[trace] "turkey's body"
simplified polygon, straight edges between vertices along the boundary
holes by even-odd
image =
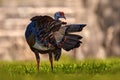
[[[32,48],[36,49],[40,52],[48,52],[50,50],[54,50],[56,46],[55,46],[56,44],[53,34],[55,31],[58,31],[61,25],[61,22],[60,21],[56,21],[50,17],[48,16],[36,16],[31,19],[32,21],[28,26],[26,30],[25,35],[28,45],[29,43],[30,48]],[[51,41],[53,41],[55,42],[51,44]],[[57,28],[54,28],[55,27]]]
[[[81,43],[80,39],[82,38],[82,37],[78,35],[70,34],[70,33],[74,32],[78,32],[82,30],[84,26],[87,26],[83,24],[76,24],[66,25],[66,23],[59,20],[56,20],[48,16],[36,16],[31,19],[31,23],[28,26],[25,33],[25,37],[28,44],[31,49],[35,54],[36,57],[38,70],[39,70],[39,64],[40,60],[39,53],[43,54],[47,53],[49,54],[49,58],[51,65],[52,70],[53,68],[53,59],[52,55],[54,54],[54,58],[55,60],[59,60],[59,59],[61,55],[61,50],[62,48],[67,51],[68,51],[75,48],[79,47]]]

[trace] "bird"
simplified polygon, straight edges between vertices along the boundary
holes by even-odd
[[[28,44],[31,50],[35,54],[37,65],[37,69],[39,73],[40,67],[40,55],[38,54],[47,54],[49,55],[49,59],[51,67],[52,72],[53,70],[53,58],[56,62],[57,61],[59,60],[61,56],[62,50],[63,49],[67,51],[69,51],[79,47],[81,45],[82,41],[80,41],[82,38],[82,36],[76,34],[72,34],[75,32],[79,32],[83,30],[83,28],[87,25],[85,24],[67,24],[67,22],[61,21],[60,18],[66,19],[65,15],[63,11],[57,11],[59,12],[55,12],[53,17],[46,15],[42,15],[34,16],[29,20],[31,21],[27,26],[25,32],[25,37],[26,41]],[[54,59],[53,57],[54,55]]]

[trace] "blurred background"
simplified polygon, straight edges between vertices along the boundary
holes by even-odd
[[[53,14],[57,11],[62,11],[65,13],[67,20],[68,24],[80,23],[87,24],[87,25],[83,30],[82,32],[78,33],[79,34],[83,36],[83,40],[82,38],[83,43],[80,48],[68,52],[62,51],[67,55],[79,60],[87,58],[98,58],[103,59],[111,57],[120,57],[120,0],[0,0],[0,60],[14,61],[15,60],[28,60],[35,59],[34,55],[30,49],[29,48],[24,37],[24,34],[26,27],[30,21],[30,18],[36,15],[48,15],[53,16]],[[44,55],[41,56],[44,57]]]

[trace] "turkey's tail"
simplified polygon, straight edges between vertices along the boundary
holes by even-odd
[[[54,53],[54,60],[57,61],[60,59],[61,55],[61,48],[56,48],[53,53]]]
[[[66,28],[64,36],[62,40],[60,41],[64,44],[62,44],[62,48],[67,51],[68,51],[75,48],[79,47],[82,42],[79,40],[82,39],[82,36],[74,34],[70,34],[73,32],[78,32],[82,31],[83,27],[87,26],[84,24],[73,24],[71,25],[67,25],[65,26]]]

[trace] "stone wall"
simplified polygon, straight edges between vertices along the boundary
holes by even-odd
[[[87,24],[86,28],[84,28],[83,32],[79,33],[80,34],[84,37],[82,46],[80,48],[70,52],[67,54],[73,55],[77,58],[81,59],[86,58],[105,58],[109,56],[120,56],[120,8],[119,10],[120,5],[119,0],[70,0],[0,0],[0,59],[3,60],[27,60],[34,59],[34,55],[30,50],[24,38],[24,32],[28,23],[30,22],[30,18],[36,15],[48,15],[52,16],[56,11],[63,11],[66,15],[68,24],[77,23],[85,23]]]

